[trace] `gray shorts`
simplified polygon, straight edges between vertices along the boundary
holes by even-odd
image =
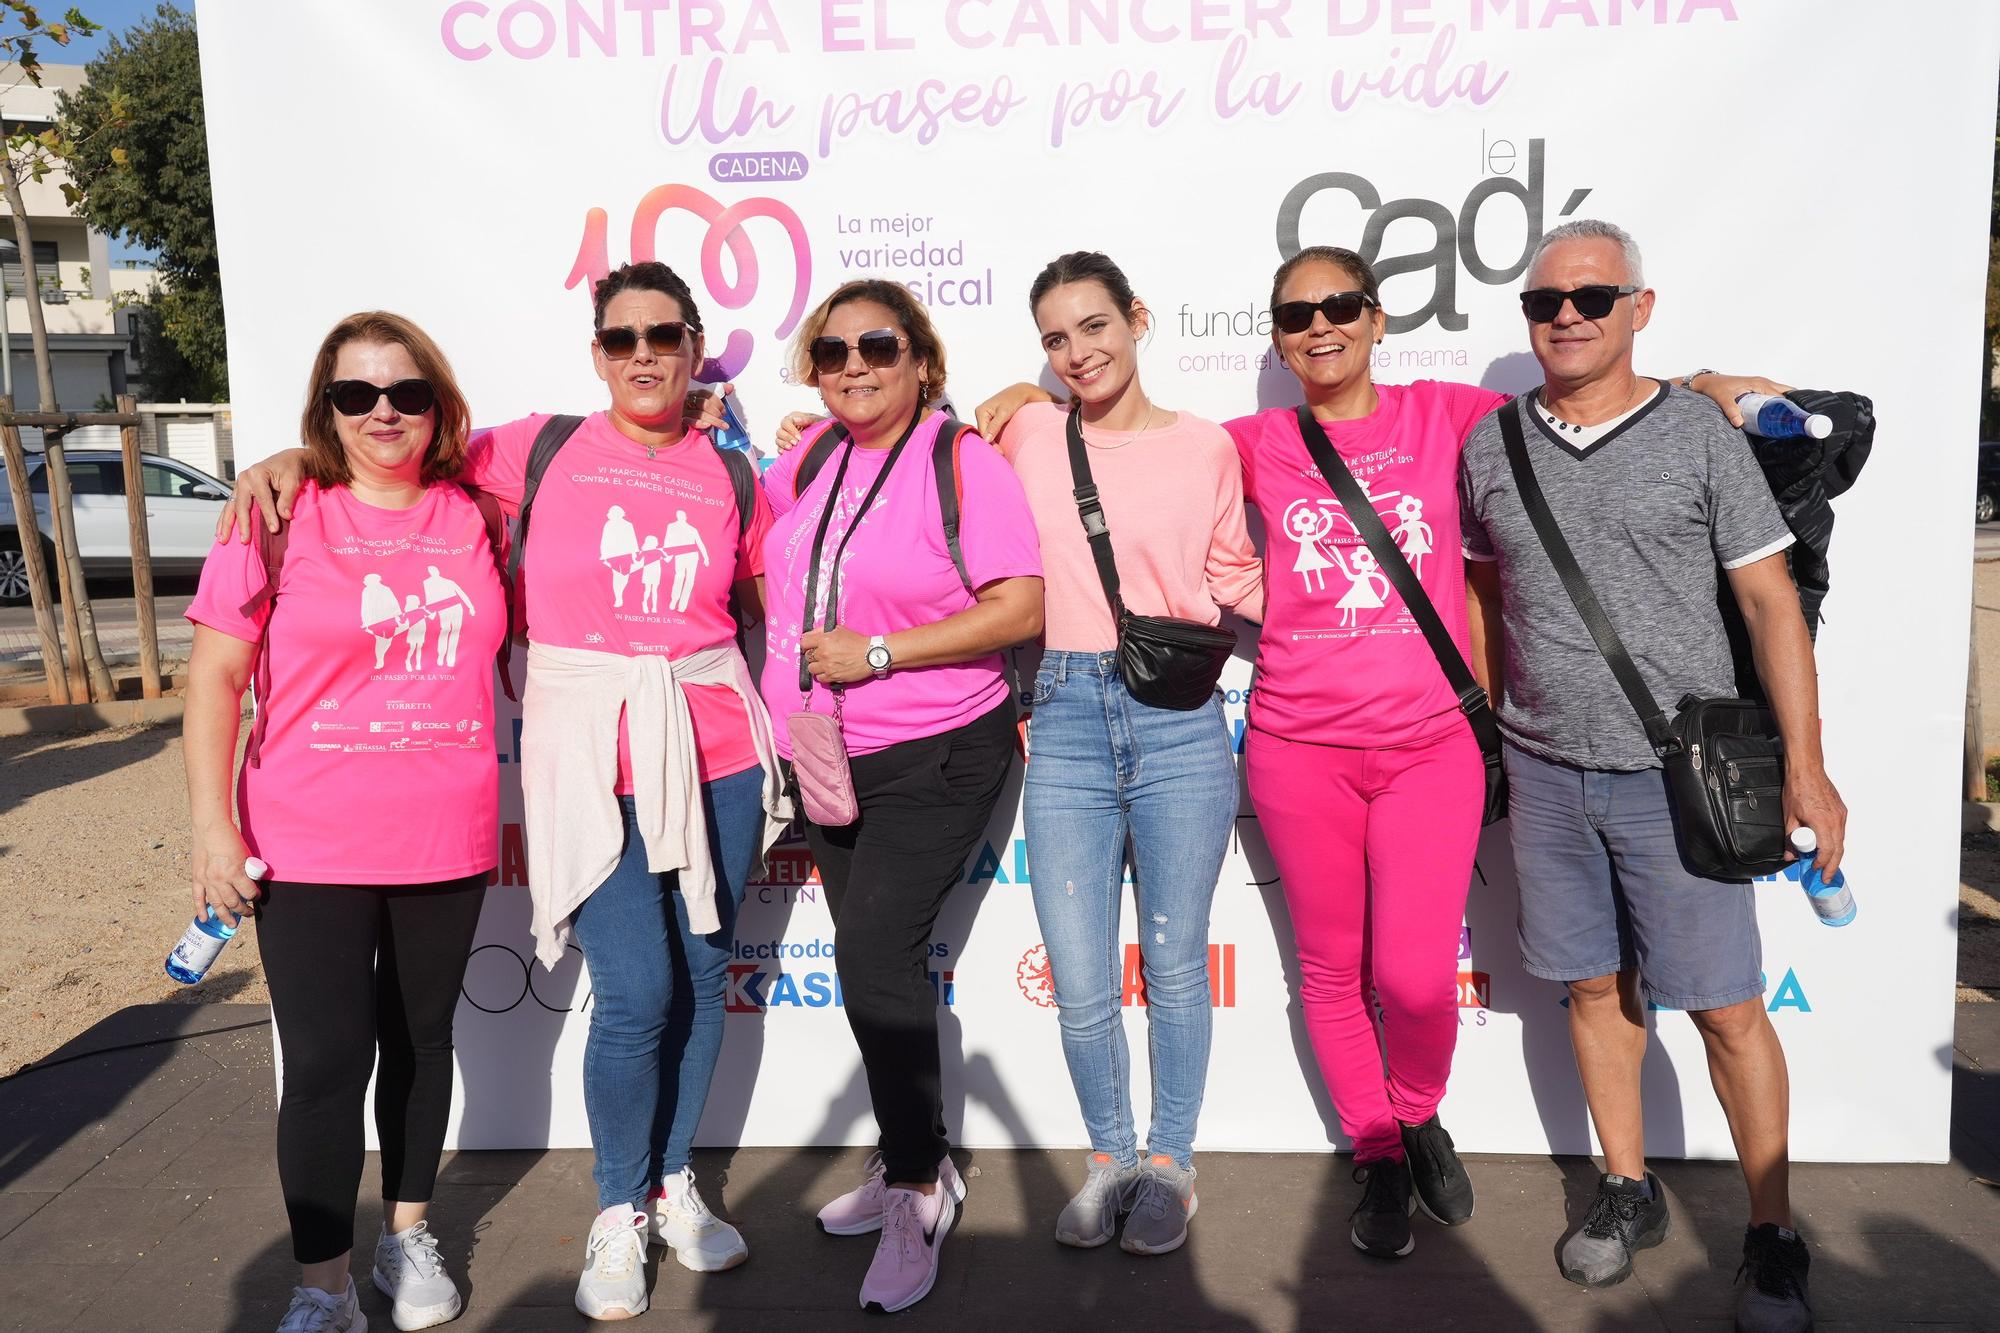
[[[1664,1009],[1705,1010],[1727,1007],[1765,992],[1752,884],[1705,879],[1685,867],[1678,852],[1664,771],[1614,772],[1581,769],[1543,759],[1509,742],[1504,753],[1510,788],[1509,815],[1520,893],[1519,935],[1524,969],[1533,976],[1565,982],[1636,969],[1645,998]]]

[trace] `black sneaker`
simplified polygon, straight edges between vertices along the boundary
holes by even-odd
[[[1739,1333],[1808,1333],[1815,1326],[1806,1293],[1810,1259],[1806,1245],[1796,1233],[1769,1223],[1747,1228],[1738,1280],[1745,1284],[1737,1306],[1735,1326]]]
[[[1643,1184],[1615,1174],[1602,1175],[1598,1193],[1584,1224],[1566,1241],[1561,1252],[1561,1271],[1568,1280],[1587,1287],[1608,1287],[1623,1281],[1631,1274],[1633,1253],[1660,1244],[1669,1234],[1670,1220],[1664,1192],[1656,1176],[1649,1172]]]
[[[1434,1221],[1447,1226],[1461,1225],[1473,1218],[1475,1203],[1474,1190],[1450,1136],[1435,1114],[1420,1125],[1400,1125],[1401,1137],[1418,1204]]]
[[[1388,1259],[1404,1257],[1412,1252],[1414,1245],[1409,1219],[1415,1208],[1409,1167],[1402,1161],[1380,1160],[1356,1167],[1353,1179],[1364,1184],[1363,1198],[1353,1214],[1352,1241],[1357,1248],[1373,1256]]]

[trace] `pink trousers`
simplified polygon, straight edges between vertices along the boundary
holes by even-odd
[[[1249,793],[1282,880],[1297,943],[1304,1020],[1337,1113],[1359,1161],[1402,1158],[1399,1124],[1419,1124],[1431,1117],[1445,1092],[1458,1029],[1457,980],[1458,941],[1481,825],[1484,780],[1481,754],[1468,726],[1459,725],[1432,739],[1388,749],[1345,748],[1291,741],[1251,728],[1246,745]],[[1369,1003],[1371,986],[1382,1017],[1380,1038]]]

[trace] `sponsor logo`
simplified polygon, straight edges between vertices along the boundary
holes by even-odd
[[[345,747],[338,743],[313,742],[308,745],[309,751],[334,752],[342,751]]]
[[[1432,273],[1430,298],[1419,306],[1409,295],[1395,296],[1387,322],[1388,334],[1406,333],[1434,320],[1443,331],[1466,330],[1469,318],[1458,308],[1458,284],[1461,271],[1479,284],[1504,287],[1520,277],[1543,234],[1547,202],[1544,162],[1546,140],[1528,140],[1524,180],[1514,179],[1521,155],[1511,140],[1482,140],[1480,164],[1492,174],[1476,183],[1456,209],[1443,201],[1413,198],[1384,201],[1378,185],[1360,174],[1336,170],[1301,179],[1286,195],[1278,210],[1277,233],[1280,254],[1290,259],[1308,244],[1304,217],[1309,207],[1324,217],[1311,239],[1351,242],[1355,229],[1344,209],[1319,204],[1321,195],[1346,196],[1365,216],[1357,249],[1387,281],[1404,274]],[[1480,235],[1518,237],[1524,221],[1526,233],[1518,251],[1496,264],[1480,246]],[[1399,241],[1428,227],[1431,248],[1383,256],[1385,237],[1394,228]],[[1593,191],[1586,187],[1570,189],[1557,216],[1569,218]],[[1503,194],[1519,202],[1489,208]]]
[[[806,847],[795,845],[774,847],[767,855],[763,874],[746,885],[746,892],[755,894],[757,901],[767,903],[818,902],[821,884],[820,874]]]
[[[328,711],[337,710],[340,706],[339,701],[333,697],[328,697],[318,700],[314,707],[318,710]]]
[[[1457,957],[1460,962],[1466,962],[1472,958],[1472,934],[1469,926],[1462,925],[1459,937],[1459,944]]]
[[[1474,970],[1461,970],[1457,975],[1457,1004],[1460,1009],[1487,1009],[1491,1007],[1491,976],[1486,972]]]
[[[1025,998],[1042,1008],[1056,1008],[1056,1003],[1051,966],[1045,944],[1038,943],[1026,951],[1017,964],[1016,973],[1017,984]]]
[[[460,719],[456,724],[456,729],[461,732],[476,732],[480,730],[482,725],[479,721],[470,719]]]
[[[385,709],[391,711],[429,711],[433,707],[429,702],[389,700],[384,705]]]
[[[584,642],[591,644],[602,644],[605,640],[605,636],[598,632],[593,631],[585,633]]]
[[[405,722],[398,720],[388,721],[371,721],[368,728],[371,733],[382,734],[395,734],[405,732]]]
[[[699,247],[704,308],[743,310],[757,294],[761,269],[756,247],[744,224],[757,217],[775,222],[789,240],[792,290],[787,308],[771,335],[778,344],[791,335],[804,314],[812,275],[811,248],[805,227],[794,210],[777,199],[756,196],[727,205],[694,186],[675,183],[658,186],[639,200],[630,229],[632,262],[656,260],[661,219],[677,212],[688,211],[709,225]],[[580,288],[587,297],[612,268],[608,247],[609,217],[605,210],[592,208],[586,214],[583,237],[565,287]],[[756,339],[748,329],[736,328],[723,335],[716,320],[711,319],[711,355],[694,377],[708,383],[740,378],[752,359]]]
[[[1038,943],[1025,951],[1017,963],[1015,980],[1024,997],[1039,1008],[1057,1008],[1051,966],[1045,944]],[[1211,943],[1208,947],[1208,970],[1211,1008],[1233,1008],[1237,1006],[1236,983],[1236,945],[1232,943]],[[1144,1007],[1148,1004],[1141,945],[1129,942],[1124,948],[1120,1004],[1124,1007]]]
[[[774,1008],[843,1008],[844,1000],[837,972],[828,971],[785,972],[772,965],[753,963],[731,963],[727,967],[724,1009],[730,1013],[761,1013]],[[950,970],[930,970],[928,976],[939,1005],[955,1008],[955,973]]]
[[[357,725],[316,719],[310,725],[310,729],[315,732],[354,732],[358,730]]]
[[[409,725],[412,732],[429,731],[452,731],[451,723],[416,720]]]
[[[343,747],[345,752],[387,752],[388,747],[384,745],[364,742],[354,742]]]
[[[778,179],[791,180],[802,178],[808,172],[808,160],[802,152],[783,152],[720,153],[711,158],[709,165],[711,178],[718,181]]]
[[[1814,1011],[1805,989],[1794,968],[1788,968],[1781,979],[1773,986],[1768,972],[1760,974],[1765,987],[1764,995],[1767,1013],[1775,1014],[1787,1009],[1802,1014],[1810,1014]],[[1652,1012],[1681,1012],[1670,1007],[1649,1002],[1648,1009]],[[1564,1007],[1570,1005],[1566,989],[1557,1002]]]

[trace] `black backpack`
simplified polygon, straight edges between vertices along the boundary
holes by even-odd
[[[963,489],[959,458],[962,439],[973,430],[969,424],[947,417],[938,430],[932,445],[932,471],[940,508],[944,539],[957,574],[968,592],[974,591],[961,548],[960,529]],[[793,478],[793,497],[795,501],[809,486],[840,444],[849,438],[847,428],[831,421],[810,445],[801,445],[807,450]]]

